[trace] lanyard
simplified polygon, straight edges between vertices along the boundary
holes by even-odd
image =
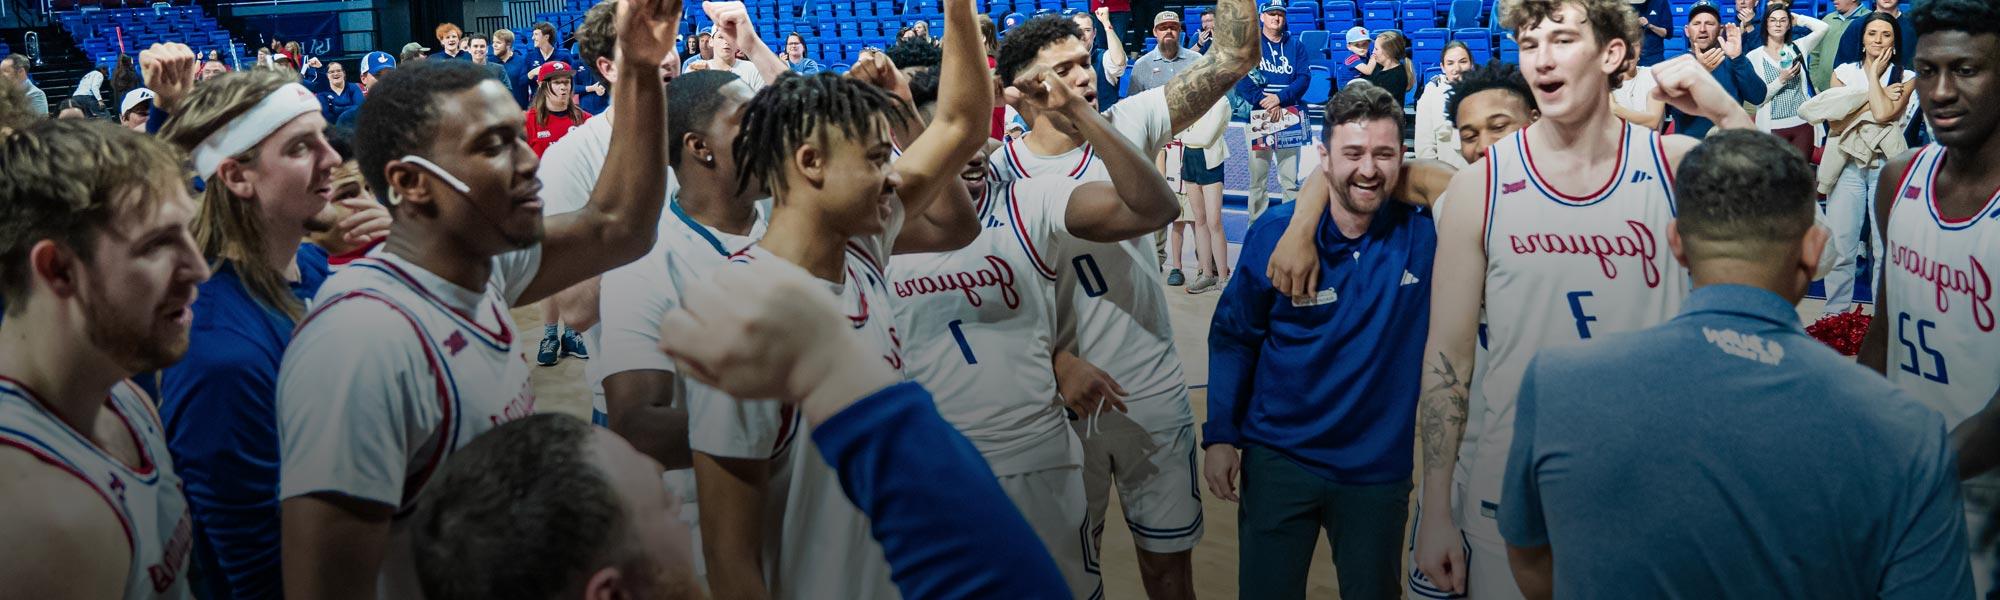
[[[723,257],[728,258],[731,254],[720,240],[716,237],[704,226],[692,219],[684,210],[678,200],[678,193],[670,204],[672,213],[685,225],[696,233]]]

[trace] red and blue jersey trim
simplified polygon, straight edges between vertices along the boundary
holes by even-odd
[[[1010,138],[1003,147],[1003,151],[1007,165],[1007,170],[1017,178],[1025,179],[1033,177],[1025,168],[1016,147],[1016,140]],[[1082,156],[1078,164],[1068,171],[1065,176],[1080,180],[1095,160],[1094,148],[1088,142],[1082,146]]]
[[[1950,219],[1945,217],[1936,192],[1936,175],[1944,160],[1947,149],[1936,143],[1926,146],[1912,163],[1898,190],[1907,190],[1914,179],[1921,176],[1923,183],[1920,194],[1926,195],[1925,205],[1937,226],[1945,231],[1956,231],[1970,228],[1989,215],[2000,211],[2000,190],[1996,190],[1978,211],[1961,219]],[[1920,161],[1924,163],[1921,171],[1916,167]]]
[[[1617,161],[1608,181],[1596,191],[1580,196],[1569,195],[1557,189],[1541,175],[1535,165],[1531,148],[1527,141],[1526,128],[1516,133],[1516,145],[1523,165],[1528,175],[1527,180],[1541,193],[1546,197],[1561,204],[1572,206],[1587,206],[1595,204],[1611,196],[1625,179],[1625,170],[1628,159],[1632,125],[1626,123],[1621,131]]]
[[[413,289],[424,299],[443,311],[463,328],[471,330],[474,337],[490,348],[498,352],[507,352],[511,350],[513,335],[510,319],[497,305],[490,307],[497,326],[497,330],[490,330],[478,323],[472,316],[462,312],[440,298],[406,271],[393,263],[377,258],[364,258],[351,263],[348,268],[369,269],[384,273]]]
[[[1011,227],[1018,241],[1026,252],[1036,272],[1046,279],[1053,281],[1057,280],[1057,273],[1044,259],[1036,247],[1025,225],[1020,206],[1020,201],[1015,186],[1009,184],[1007,192],[1007,205],[1011,222]]]
[[[71,441],[92,449],[101,458],[124,469],[128,473],[139,479],[141,484],[153,484],[158,478],[157,462],[139,434],[139,430],[129,414],[131,407],[120,406],[115,394],[106,394],[104,406],[118,417],[131,438],[137,451],[140,465],[133,467],[105,451],[87,436],[71,427],[65,422],[55,416],[55,411],[35,392],[23,383],[10,377],[0,376],[0,395],[18,398],[41,410],[68,435]],[[32,435],[17,430],[18,434],[33,439]],[[56,452],[52,446],[43,445],[51,453]]]

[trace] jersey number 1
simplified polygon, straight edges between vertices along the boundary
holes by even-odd
[[[953,335],[960,349],[962,354],[969,365],[977,365],[977,360],[962,329],[963,320],[955,320],[948,323],[948,327]]]

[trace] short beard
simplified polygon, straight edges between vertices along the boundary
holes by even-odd
[[[79,299],[84,310],[86,335],[90,343],[114,359],[121,370],[127,373],[140,373],[158,370],[176,363],[185,353],[189,344],[188,332],[184,331],[165,340],[155,339],[152,332],[144,330],[144,325],[133,325],[126,322],[113,303],[97,300],[94,286],[93,293],[82,295]]]

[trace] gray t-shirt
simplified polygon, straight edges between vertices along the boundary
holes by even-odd
[[[1793,306],[1772,292],[1743,286],[1717,285],[1694,290],[1682,314],[1662,326],[1538,353],[1522,384],[1499,516],[1500,529],[1510,547],[1551,547],[1554,557],[1556,598],[1957,599],[1973,597],[1966,531],[1954,457],[1941,416],[1909,398],[1890,382],[1804,334]]]
[[[1180,72],[1193,64],[1202,55],[1191,49],[1183,48],[1173,60],[1166,59],[1157,48],[1140,58],[1132,67],[1129,85],[1129,95],[1136,95],[1147,90],[1163,86]]]

